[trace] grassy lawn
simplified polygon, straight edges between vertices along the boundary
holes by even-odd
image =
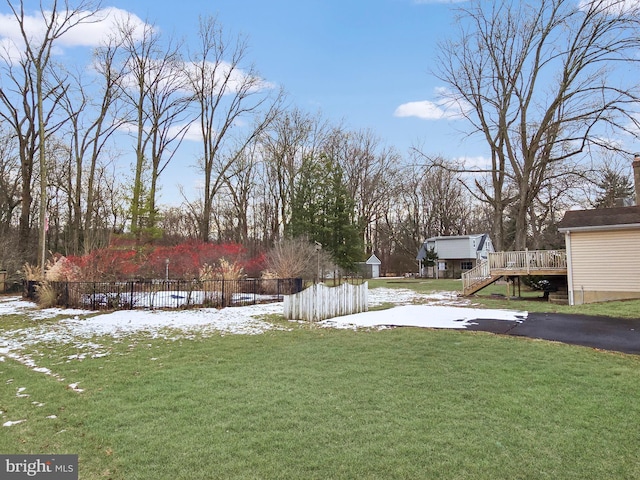
[[[2,422],[20,420],[25,422],[1,428],[0,453],[78,453],[81,479],[563,479],[640,478],[637,447],[640,436],[640,356],[604,352],[582,347],[477,332],[404,328],[388,330],[332,330],[284,322],[280,316],[264,319],[288,326],[289,331],[275,330],[259,335],[218,335],[170,341],[137,333],[123,339],[94,338],[108,356],[70,360],[79,347],[68,344],[40,343],[26,348],[39,367],[49,367],[58,377],[41,373],[0,354],[0,415]],[[640,311],[638,301],[576,307],[555,306],[539,300],[540,292],[527,292],[527,300],[492,299],[491,292],[505,293],[506,286],[493,286],[471,301],[493,308],[620,315]],[[410,288],[422,292],[460,290],[460,281],[405,279],[370,280],[370,287]],[[17,314],[0,317],[0,334],[34,323]],[[67,387],[74,381],[85,391],[79,393]]]
[[[482,306],[489,308],[525,310],[532,312],[570,313],[627,318],[640,318],[640,300],[616,301],[572,306],[552,304],[542,299],[542,291],[531,291],[523,284],[521,288],[521,298],[514,299],[507,298],[507,286],[503,284],[492,284],[468,299],[475,305]],[[393,288],[406,288],[425,293],[441,291],[462,292],[462,285],[461,280],[409,279],[381,279],[368,280],[370,288],[382,287]],[[512,289],[509,294],[514,294]]]
[[[8,358],[0,364],[3,387],[0,391],[0,409],[8,420],[27,419],[22,424],[2,428],[0,451],[14,453],[79,453],[81,479],[363,479],[466,479],[560,479],[640,478],[637,447],[640,436],[640,358],[559,344],[469,332],[404,329],[358,332],[301,327],[254,336],[231,335],[176,341],[131,337],[128,341],[108,343],[109,356],[69,362],[70,349],[55,344],[38,346],[38,362],[65,378],[64,382],[34,371]],[[86,390],[80,394],[65,387],[72,380]],[[29,398],[15,396],[21,386]]]

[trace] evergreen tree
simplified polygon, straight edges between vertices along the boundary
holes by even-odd
[[[322,154],[319,158],[307,157],[303,161],[299,177],[294,185],[291,220],[286,231],[292,237],[307,236],[310,240],[321,243],[326,251],[330,252],[338,265],[350,270],[356,261],[363,259],[363,247],[354,216],[354,200],[349,196],[344,179],[343,169],[328,156]]]
[[[622,206],[625,200],[633,199],[634,189],[629,178],[622,174],[606,166],[604,170],[601,174],[597,186],[599,192],[594,204],[594,208],[609,208],[617,206]]]

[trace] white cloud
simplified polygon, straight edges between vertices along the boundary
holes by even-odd
[[[416,117],[429,120],[442,120],[440,119],[453,120],[465,118],[471,107],[463,100],[457,97],[450,91],[444,88],[440,87],[435,89],[435,93],[438,98],[435,102],[427,100],[410,102],[402,104],[395,110],[394,116],[399,117]]]
[[[416,101],[402,104],[394,111],[394,116],[399,117],[416,117],[424,119],[435,120],[445,118],[446,112],[436,104],[430,101]]]
[[[455,163],[459,164],[464,168],[471,171],[481,171],[491,169],[491,159],[483,156],[463,156],[455,159]]]
[[[588,10],[593,7],[596,11],[600,11],[615,15],[637,11],[640,7],[640,0],[581,0],[578,7],[582,10]]]
[[[61,54],[64,47],[96,47],[103,43],[108,37],[118,31],[118,25],[126,24],[137,32],[142,32],[146,24],[139,17],[124,10],[110,7],[92,13],[88,12],[78,12],[75,18],[82,21],[74,26],[57,40],[54,53]],[[18,59],[24,49],[24,42],[18,22],[12,13],[0,13],[0,46],[2,54],[6,60]],[[25,15],[24,24],[27,37],[35,44],[41,42],[46,30],[46,19],[51,17],[51,11],[38,11],[30,15]],[[66,13],[60,10],[57,17],[65,19]]]
[[[192,141],[202,142],[203,138],[201,128],[199,122],[191,122],[187,128],[184,138],[185,140]],[[176,127],[177,130],[183,127]]]
[[[119,26],[125,24],[141,37],[145,28],[150,27],[136,15],[121,9],[110,7],[96,12],[94,16],[86,22],[81,23],[75,26],[60,39],[62,45],[69,46],[79,46],[96,47],[100,45],[111,35],[118,31]]]
[[[636,136],[640,136],[640,113],[632,114],[632,119],[625,125],[626,131],[625,133],[631,135]]]
[[[187,76],[198,81],[202,75],[201,68],[206,70],[204,77],[207,77],[207,83],[214,86],[209,93],[220,95],[225,95],[237,93],[244,90],[248,93],[253,93],[274,88],[275,85],[259,77],[255,76],[250,72],[246,72],[238,67],[224,61],[217,62],[219,63],[208,62],[204,65],[185,62],[184,67],[184,71]],[[209,81],[211,76],[214,81]]]

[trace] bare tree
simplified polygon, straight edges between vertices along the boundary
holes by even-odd
[[[10,231],[13,230],[16,210],[20,204],[20,165],[15,138],[15,136],[0,128],[0,236],[8,236]]]
[[[335,159],[344,168],[346,184],[350,195],[355,201],[355,215],[358,220],[358,225],[364,244],[369,252],[375,250],[373,227],[377,221],[384,217],[385,200],[390,194],[400,163],[399,155],[392,148],[381,148],[379,139],[369,130],[350,132],[336,129],[328,137],[325,148],[329,156]]]
[[[230,207],[232,214],[233,224],[229,230],[232,230],[231,240],[247,245],[249,239],[251,204],[255,192],[257,168],[258,163],[261,159],[259,152],[260,145],[256,140],[252,144],[243,149],[243,153],[237,157],[235,161],[226,172],[223,178],[230,202]]]
[[[65,254],[75,253],[66,249],[71,244],[68,237],[74,211],[73,211],[74,171],[73,158],[69,146],[56,136],[51,136],[46,143],[47,150],[45,158],[47,162],[47,193],[45,197],[37,196],[37,201],[43,204],[47,213],[47,249],[53,252],[61,252]]]
[[[153,75],[154,79],[150,86],[148,94],[150,102],[149,123],[150,138],[151,182],[148,197],[148,206],[149,216],[148,227],[155,228],[157,220],[157,207],[158,179],[175,155],[184,138],[191,123],[191,119],[187,111],[192,97],[187,92],[187,80],[183,70],[184,64],[178,53],[177,47],[170,47],[171,49],[166,56],[153,65]]]
[[[325,143],[330,130],[327,122],[321,119],[319,115],[312,115],[295,108],[284,112],[276,118],[268,130],[261,137],[262,146],[264,153],[264,164],[262,181],[265,187],[263,196],[265,221],[269,219],[265,234],[271,242],[279,239],[291,218],[291,208],[294,192],[294,186],[305,158],[310,157],[315,157]]]
[[[631,131],[636,123],[633,112],[638,100],[636,79],[627,75],[613,76],[616,69],[630,62],[638,62],[637,53],[640,43],[640,11],[637,3],[618,0],[598,0],[579,2],[564,0],[543,0],[539,2],[513,2],[505,0],[490,3],[474,0],[471,5],[460,9],[459,32],[456,38],[441,43],[436,74],[449,88],[448,98],[471,124],[471,132],[480,134],[490,148],[491,156],[489,168],[483,171],[490,177],[487,185],[477,182],[475,188],[479,199],[491,205],[494,215],[494,242],[498,248],[506,248],[503,213],[510,205],[515,207],[515,248],[523,249],[527,242],[527,213],[544,185],[552,165],[578,155],[591,145],[604,143],[603,138],[613,132]],[[507,193],[509,182],[516,188]]]
[[[140,25],[130,19],[118,26],[122,41],[120,51],[124,73],[119,75],[118,84],[130,108],[132,129],[135,139],[135,164],[131,205],[131,230],[139,237],[144,228],[155,230],[157,219],[156,199],[159,177],[174,156],[188,129],[190,121],[187,111],[190,99],[187,90],[187,78],[184,71],[184,63],[180,55],[180,45],[164,39],[153,25],[148,24]],[[148,164],[148,177],[143,174]]]
[[[329,254],[304,236],[299,237],[283,239],[275,243],[273,247],[268,252],[266,258],[266,264],[267,272],[277,278],[307,278],[305,279],[318,278],[320,270],[335,270],[335,265]]]
[[[71,2],[54,0],[47,6],[40,4],[40,12],[43,29],[33,31],[31,19],[25,14],[24,2],[6,1],[19,28],[22,45],[15,45],[16,52],[5,51],[4,60],[7,64],[7,76],[15,88],[11,90],[0,89],[0,100],[5,108],[1,110],[0,115],[12,125],[19,139],[22,168],[23,189],[20,234],[21,242],[28,246],[29,226],[29,214],[31,202],[31,179],[35,154],[38,154],[41,199],[46,199],[47,179],[45,144],[48,136],[59,128],[64,119],[55,118],[61,96],[67,87],[66,83],[57,81],[50,82],[51,76],[49,70],[52,65],[52,52],[59,39],[77,25],[93,21],[97,6],[96,2],[81,0],[74,6]],[[44,272],[46,231],[46,203],[42,200],[39,218],[40,235],[39,242],[39,264]],[[20,102],[12,103],[16,96],[20,98]]]
[[[97,184],[96,179],[101,160],[111,138],[127,119],[120,113],[118,83],[124,73],[115,62],[120,46],[120,40],[112,37],[94,52],[93,70],[96,74],[92,83],[88,82],[84,74],[69,75],[71,86],[62,98],[61,103],[69,118],[67,138],[69,142],[70,153],[73,158],[70,168],[76,173],[69,190],[72,213],[70,221],[70,249],[75,255],[81,251],[88,253],[95,247],[93,238],[96,231],[95,210]]]
[[[197,223],[195,220],[184,207],[168,207],[161,210],[159,225],[163,232],[163,241],[176,244],[186,239],[190,239],[194,240],[198,238]]]
[[[201,203],[202,209],[199,226],[200,238],[204,241],[209,240],[214,198],[224,182],[225,174],[241,154],[246,146],[252,143],[276,116],[282,99],[282,93],[277,93],[274,98],[269,95],[270,86],[260,78],[252,65],[243,71],[242,65],[246,58],[247,44],[243,39],[229,40],[214,17],[208,17],[200,20],[199,33],[200,47],[191,57],[190,66],[187,70],[190,87],[194,95],[203,141],[201,168],[204,175],[203,199]],[[237,134],[232,148],[225,148],[233,130],[243,121],[251,126],[241,134]]]
[[[395,200],[398,207],[406,216],[405,228],[410,228],[411,235],[418,246],[427,237],[456,235],[468,233],[466,221],[471,208],[469,198],[462,185],[460,175],[451,171],[456,168],[453,163],[444,159],[438,159],[442,167],[424,166],[417,164],[403,170],[401,180],[397,183],[398,195]]]

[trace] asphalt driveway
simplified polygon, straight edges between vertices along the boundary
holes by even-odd
[[[601,349],[640,355],[640,319],[619,319],[607,317],[566,314],[544,313],[529,313],[527,318],[520,323],[513,321],[499,321],[488,319],[479,320],[476,325],[466,327],[470,330],[485,331],[500,334],[510,335],[549,340]]]

